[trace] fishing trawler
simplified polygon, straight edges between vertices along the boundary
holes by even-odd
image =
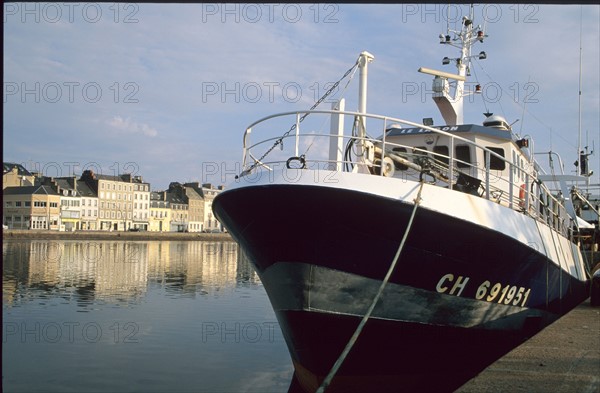
[[[584,222],[576,216],[568,183],[558,192],[551,192],[534,157],[533,140],[515,137],[505,118],[488,113],[483,125],[463,123],[463,99],[468,93],[465,86],[472,58],[485,59],[485,51],[471,56],[471,48],[488,37],[480,26],[475,27],[471,17],[463,17],[460,29],[440,35],[440,43],[459,48],[460,57],[443,61],[456,64],[457,74],[422,68],[418,71],[433,75],[433,97],[447,125],[435,127],[398,118],[367,113],[367,70],[374,56],[364,51],[344,78],[358,70],[360,77],[358,111],[346,111],[342,99],[329,110],[311,110],[277,114],[258,120],[246,129],[243,139],[243,170],[233,185],[213,200],[214,214],[236,240],[256,268],[277,317],[291,355],[298,383],[306,392],[326,391],[453,391],[486,367],[588,298],[589,272],[576,241]],[[322,132],[304,120],[317,118],[330,120],[330,131]]]

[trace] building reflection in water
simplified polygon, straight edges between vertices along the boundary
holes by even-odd
[[[148,285],[160,285],[171,293],[188,295],[205,294],[242,285],[259,285],[260,281],[246,257],[240,252],[237,244],[233,242],[169,241],[91,241],[87,242],[67,241],[4,241],[3,246],[3,305],[9,305],[50,292],[61,297],[75,300],[83,306],[97,300],[110,302],[135,301],[145,296]]]

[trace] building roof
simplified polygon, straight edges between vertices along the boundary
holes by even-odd
[[[78,195],[84,197],[97,197],[97,195],[92,188],[90,188],[86,182],[78,179],[77,183],[77,187]]]
[[[12,171],[15,168],[17,168],[18,174],[20,176],[34,176],[20,164],[14,163],[4,162],[3,165],[3,173],[5,174]]]
[[[171,203],[180,204],[187,204],[187,201],[183,198],[182,198],[178,195],[174,193],[166,193],[166,200]]]
[[[74,190],[76,186],[75,185],[75,181],[76,181],[75,177],[56,177],[55,179],[54,177],[55,184],[62,190]]]
[[[190,199],[203,199],[203,196],[200,189],[200,194],[195,188],[191,187],[187,187],[186,185],[185,191],[186,189],[186,194],[189,200]]]
[[[96,174],[95,177],[96,179],[101,180],[111,181],[124,182],[131,183],[131,175],[127,174],[119,175],[118,176],[108,175]]]
[[[12,187],[8,187],[3,190],[3,195],[54,195],[58,196],[59,195],[52,187],[44,185],[38,185],[34,186]]]
[[[109,175],[97,174],[90,170],[85,170],[81,175],[80,180],[101,180],[110,181],[125,182],[130,183],[134,180],[132,174],[122,174],[117,176]]]

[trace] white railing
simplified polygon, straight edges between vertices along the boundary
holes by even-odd
[[[264,169],[271,171],[277,168],[290,167],[290,160],[298,160],[301,168],[350,171],[358,164],[374,175],[384,176],[386,172],[383,167],[385,157],[391,157],[395,167],[399,167],[394,176],[409,179],[418,179],[425,174],[426,178],[444,187],[470,193],[529,215],[566,235],[572,226],[572,218],[568,215],[560,197],[552,194],[545,184],[537,180],[533,162],[528,163],[528,168],[522,167],[499,154],[466,138],[435,128],[406,120],[385,116],[348,111],[315,110],[286,112],[267,116],[253,123],[246,130],[243,137],[242,176]],[[392,124],[397,124],[420,128],[448,140],[448,156],[409,145],[405,145],[388,141],[386,132]],[[342,134],[332,131],[328,133],[317,131],[323,128],[324,122],[314,122],[318,118],[327,120],[335,115],[342,119],[351,117],[353,125],[358,118],[367,123],[367,133],[375,131],[381,136],[376,138]],[[463,161],[455,157],[455,147],[460,144],[470,146],[475,152],[474,157],[483,157],[484,163]],[[373,147],[372,160],[364,160],[365,156],[352,158],[350,149],[357,144]],[[342,161],[329,157],[330,143],[335,145],[344,152]],[[259,128],[264,138],[256,142],[250,140]],[[492,169],[492,160],[497,164],[502,161],[501,169]],[[301,115],[310,114],[303,123]],[[404,153],[398,153],[393,150],[406,149]],[[380,122],[381,125],[373,127],[372,122]],[[265,131],[262,127],[266,123],[270,125]],[[314,146],[326,146],[325,150]],[[280,125],[274,124],[283,119]]]

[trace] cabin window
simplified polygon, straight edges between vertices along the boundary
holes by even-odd
[[[406,148],[402,147],[396,147],[391,150],[395,153],[396,153],[403,158],[406,158],[406,154],[407,152]],[[407,170],[408,166],[399,163],[395,161],[394,160],[394,165],[396,170]]]
[[[434,146],[432,151],[436,154],[434,158],[439,161],[447,165],[449,164],[449,150],[448,146]]]
[[[423,146],[417,146],[419,147],[415,147],[414,153],[417,155],[428,155],[427,151],[428,151],[427,147]]]
[[[490,169],[493,170],[504,170],[506,166],[504,160],[499,158],[495,155],[489,154],[490,160]],[[504,150],[503,148],[491,147],[486,147],[486,148],[504,158],[505,157]]]
[[[465,168],[470,166],[471,162],[470,146],[468,145],[459,145],[455,147],[455,158],[457,161],[457,166],[460,168]]]

